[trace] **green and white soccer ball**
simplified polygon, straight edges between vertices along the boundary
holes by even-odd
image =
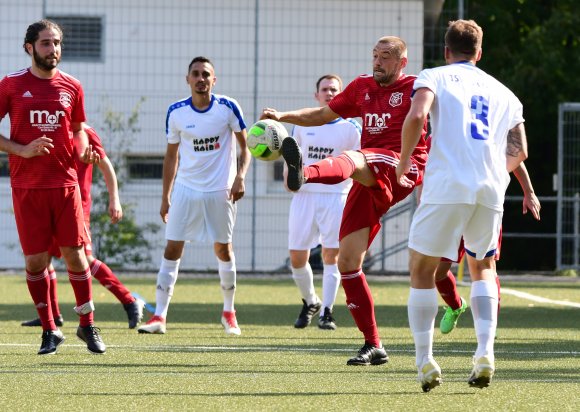
[[[281,153],[282,140],[288,135],[286,128],[280,123],[271,119],[265,119],[258,121],[250,127],[248,134],[247,141],[248,148],[253,157],[260,160],[271,161],[280,157]]]

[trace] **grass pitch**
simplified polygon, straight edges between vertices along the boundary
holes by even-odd
[[[425,394],[416,381],[413,342],[407,321],[406,303],[408,294],[408,282],[370,281],[375,300],[377,320],[390,360],[387,365],[364,367],[346,367],[346,361],[362,346],[363,340],[345,306],[344,293],[340,290],[335,311],[338,327],[337,331],[323,331],[313,325],[301,331],[292,326],[300,308],[299,293],[290,278],[283,280],[239,278],[236,304],[242,337],[226,337],[220,324],[221,296],[217,275],[211,278],[179,278],[170,308],[167,335],[141,335],[127,328],[125,311],[112,295],[95,282],[93,288],[96,307],[95,317],[108,349],[104,356],[91,355],[77,338],[72,290],[65,277],[60,275],[59,293],[66,324],[61,328],[67,338],[55,356],[37,356],[41,329],[20,327],[20,321],[36,317],[23,276],[0,276],[2,295],[0,306],[0,409],[5,411],[59,410],[66,411],[90,410],[115,411],[139,410],[268,411],[429,411],[580,410],[580,308],[528,301],[512,295],[503,295],[496,346],[496,374],[490,387],[482,390],[467,385],[475,343],[472,318],[469,310],[459,319],[459,327],[448,335],[435,334],[435,356],[443,370],[443,385]],[[503,282],[503,286],[552,299],[580,303],[580,283],[515,283]],[[154,303],[155,279],[124,276],[126,285]],[[460,287],[461,296],[470,297],[468,288]]]

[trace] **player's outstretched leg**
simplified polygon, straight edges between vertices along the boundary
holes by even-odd
[[[145,302],[140,299],[136,299],[132,302],[127,304],[122,304],[127,314],[128,320],[128,325],[129,329],[133,329],[142,321],[143,317]]]
[[[288,168],[287,183],[288,189],[292,191],[298,191],[304,183],[304,176],[302,158],[300,148],[295,139],[291,137],[286,137],[282,143],[282,154]]]
[[[455,310],[450,307],[446,307],[444,315],[440,322],[440,331],[444,334],[450,333],[456,326],[459,318],[461,314],[465,312],[467,308],[467,303],[464,298],[460,298],[461,300],[461,306]]]

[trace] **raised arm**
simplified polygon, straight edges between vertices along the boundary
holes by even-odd
[[[410,109],[403,124],[402,135],[402,144],[401,148],[400,161],[396,169],[397,180],[399,184],[404,187],[412,187],[413,182],[404,175],[410,171],[411,164],[410,157],[414,150],[421,136],[423,127],[428,114],[435,97],[434,93],[429,89],[424,87],[416,90]]]
[[[108,157],[104,157],[99,162],[98,166],[104,177],[109,195],[109,203],[108,212],[112,223],[116,223],[121,220],[123,214],[119,196],[117,179],[115,171]]]
[[[265,108],[262,113],[260,119],[266,119],[266,118],[302,126],[321,126],[339,117],[340,116],[327,106],[322,107],[306,108],[284,112],[280,112],[271,108]]]

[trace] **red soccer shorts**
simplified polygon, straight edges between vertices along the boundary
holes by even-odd
[[[349,234],[366,227],[370,228],[368,248],[381,228],[380,219],[391,207],[411,194],[414,188],[422,183],[424,160],[412,158],[413,168],[406,176],[415,183],[411,189],[400,186],[397,182],[395,170],[400,158],[399,154],[391,150],[374,148],[359,150],[365,156],[368,165],[379,185],[372,187],[367,187],[355,181],[348,195],[343,214],[339,236],[340,240]]]
[[[90,215],[84,214],[85,222],[85,229],[87,233],[88,241],[84,244],[85,256],[92,256],[92,243],[90,229]],[[48,250],[49,255],[56,258],[61,258],[62,254],[55,238],[53,238],[52,242]]]
[[[22,249],[25,256],[32,255],[48,251],[54,239],[59,246],[68,246],[72,247],[86,244],[90,241],[83,216],[79,186],[60,188],[40,189],[12,188],[12,195],[16,223]]]

